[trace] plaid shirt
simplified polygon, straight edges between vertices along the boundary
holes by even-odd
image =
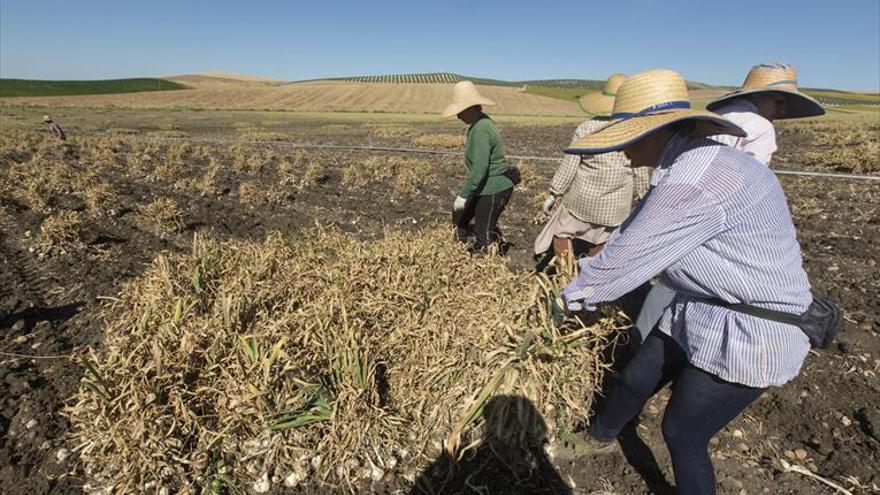
[[[634,201],[641,197],[647,189],[650,181],[651,167],[631,168],[629,161],[622,152],[612,152],[598,155],[565,155],[550,184],[550,192],[554,195],[563,197],[563,202],[570,212],[579,220],[592,224],[615,227],[622,223],[630,213]],[[608,122],[597,120],[586,120],[576,130],[572,143],[578,139],[605,126]]]

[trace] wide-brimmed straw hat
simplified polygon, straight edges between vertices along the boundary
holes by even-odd
[[[723,134],[745,137],[745,132],[733,123],[716,114],[706,111],[691,109],[690,101],[685,79],[676,71],[661,69],[655,69],[639,73],[625,80],[618,89],[611,116],[613,120],[607,125],[598,130],[579,139],[564,151],[571,154],[591,154],[608,152],[622,149],[662,127],[681,121],[689,120],[695,123],[695,133],[705,136]]]
[[[776,117],[780,119],[816,116],[825,114],[825,110],[817,101],[797,89],[797,72],[794,66],[779,62],[757,64],[750,70],[742,86],[739,90],[727,94],[707,105],[707,109],[714,111],[736,98],[748,95],[761,94],[779,94],[786,98],[785,107],[783,115]]]
[[[42,122],[47,122],[52,121],[52,118],[48,115],[44,115],[42,119],[44,121]]]
[[[600,116],[607,116],[612,113],[615,97],[620,85],[626,80],[627,76],[620,73],[615,73],[608,78],[602,91],[588,94],[581,97],[579,101],[582,109],[589,114]]]
[[[475,86],[471,81],[460,81],[454,85],[452,102],[448,105],[442,113],[442,117],[450,117],[455,116],[466,109],[476,105],[495,105],[495,102],[480,95]]]

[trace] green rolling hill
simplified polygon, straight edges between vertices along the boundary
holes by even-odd
[[[184,85],[163,79],[151,78],[131,78],[129,79],[97,80],[76,80],[62,81],[15,79],[0,79],[0,97],[33,96],[56,96],[102,94],[176,90],[189,89]]]

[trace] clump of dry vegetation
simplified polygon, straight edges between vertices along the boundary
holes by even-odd
[[[342,170],[341,182],[342,186],[358,188],[363,187],[368,183],[368,178],[365,174],[362,166],[356,163],[351,163]]]
[[[466,141],[466,136],[463,134],[447,134],[441,133],[439,134],[428,134],[415,137],[412,141],[412,145],[416,147],[427,148],[458,149],[463,149]]]
[[[276,152],[271,149],[254,149],[253,147],[237,144],[230,147],[228,151],[234,169],[240,172],[249,173],[257,173],[274,164],[278,157]]]
[[[329,177],[323,165],[317,161],[311,161],[306,165],[299,182],[299,187],[302,188],[320,184],[326,182]]]
[[[417,133],[417,130],[411,127],[398,124],[380,123],[368,123],[363,126],[369,129],[371,136],[386,139],[395,139],[412,136]]]
[[[142,226],[154,234],[163,238],[168,236],[181,230],[184,224],[183,221],[184,215],[179,203],[174,199],[167,197],[158,197],[149,203],[139,208],[139,221]]]
[[[578,321],[564,321],[549,309],[558,303],[557,282],[509,270],[503,257],[472,259],[444,227],[419,233],[392,232],[378,242],[362,242],[343,234],[318,229],[299,241],[273,234],[263,243],[196,238],[191,253],[161,255],[104,310],[108,320],[102,346],[89,351],[78,397],[66,411],[75,431],[73,440],[88,479],[88,489],[113,492],[188,493],[231,485],[293,490],[304,484],[351,491],[391,474],[411,479],[444,449],[457,455],[479,444],[482,408],[494,395],[517,394],[531,401],[547,422],[551,438],[584,419],[603,368],[598,353],[616,324],[609,314],[588,328]],[[515,446],[530,419],[514,408],[501,412],[514,427],[503,433]]]
[[[868,174],[880,172],[880,125],[874,124],[867,125],[863,123],[842,121],[806,121],[786,123],[781,129],[786,133],[803,136],[815,148],[803,154],[808,164],[845,173]]]
[[[79,212],[67,211],[61,211],[45,218],[40,226],[40,230],[35,243],[35,251],[40,255],[50,254],[56,252],[65,253],[84,246],[80,237],[80,228],[82,224],[82,216]]]
[[[82,195],[86,206],[86,210],[93,216],[98,217],[112,214],[118,206],[118,197],[114,188],[110,184],[100,181],[96,181],[86,188]]]
[[[411,159],[397,167],[396,176],[394,180],[393,189],[394,194],[398,196],[412,196],[420,191],[429,177],[432,169],[431,165],[428,161],[419,159]]]
[[[283,133],[254,127],[247,127],[238,130],[240,137],[245,140],[261,142],[284,141],[288,139],[287,135]]]
[[[390,184],[395,195],[400,196],[412,196],[421,191],[431,176],[432,167],[429,161],[401,156],[374,156],[361,163],[352,163],[342,170],[342,184],[349,187],[361,188],[371,184],[384,183],[386,186]]]
[[[534,167],[524,160],[518,160],[515,165],[520,172],[521,180],[520,184],[517,185],[517,189],[523,192],[540,191],[546,190],[549,186],[549,178],[540,174],[535,171]]]
[[[267,187],[256,182],[246,181],[239,184],[239,202],[252,207],[264,204],[271,204],[275,205],[283,203],[288,194],[276,187]]]
[[[321,132],[331,134],[336,134],[349,131],[351,128],[351,126],[347,124],[327,124],[317,128]]]

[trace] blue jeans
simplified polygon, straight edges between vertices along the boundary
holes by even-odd
[[[754,388],[725,381],[690,364],[684,352],[672,338],[654,329],[621,373],[621,381],[610,393],[606,402],[594,418],[590,430],[591,436],[601,441],[610,441],[616,438],[627,423],[640,413],[646,402],[667,383],[672,382],[672,395],[664,413],[662,424],[662,433],[672,459],[678,495],[703,495],[715,493],[715,473],[708,450],[709,440],[763,393],[767,388]]]

